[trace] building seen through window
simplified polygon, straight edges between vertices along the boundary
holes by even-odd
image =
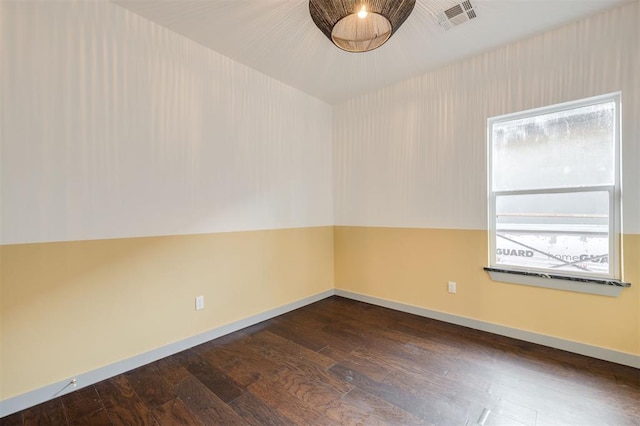
[[[619,278],[620,187],[619,172],[619,124],[620,95],[608,95],[566,104],[495,118],[489,120],[489,202],[491,266],[499,268],[533,271],[562,275],[610,278]]]

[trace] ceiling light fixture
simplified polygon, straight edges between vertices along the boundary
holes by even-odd
[[[317,27],[339,48],[349,52],[366,52],[377,48],[384,44],[398,29],[411,13],[415,5],[416,0],[309,0],[309,6],[310,14]]]

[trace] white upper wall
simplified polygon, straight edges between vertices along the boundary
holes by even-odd
[[[586,19],[471,58],[338,105],[334,110],[334,164],[335,218],[338,225],[479,229],[487,229],[486,125],[489,117],[621,90],[623,109],[623,161],[624,233],[640,233],[640,2],[634,2]]]
[[[344,225],[486,229],[486,119],[491,116],[621,90],[623,95],[624,232],[640,234],[640,84],[639,80],[640,2],[635,2],[567,26],[515,43],[338,105],[333,109],[324,103],[107,2],[0,2],[0,191],[0,244],[215,232],[309,226]]]
[[[9,2],[0,2],[1,34],[0,38],[1,206],[0,242],[5,244],[331,225],[333,221],[332,154],[332,107],[108,2]]]

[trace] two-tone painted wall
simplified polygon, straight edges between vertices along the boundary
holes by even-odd
[[[0,402],[259,314],[336,289],[640,356],[640,145],[639,6],[637,1],[332,107],[107,2],[8,2],[0,2],[0,191]],[[487,260],[486,209],[486,120],[489,116],[620,90],[623,95],[623,154],[625,279],[634,285],[613,298],[491,282],[482,269]],[[205,295],[206,310],[196,312],[193,305],[196,295]],[[448,280],[459,282],[456,296],[445,292]]]
[[[334,109],[335,229],[335,276],[338,289],[563,339],[636,355],[640,354],[640,156],[640,2],[635,2],[445,67],[338,105]],[[622,138],[624,237],[624,278],[634,285],[616,298],[493,282],[482,269],[488,263],[486,130],[489,117],[617,91],[622,91]],[[447,281],[457,281],[457,295],[447,294]]]
[[[107,1],[35,2],[0,2],[0,71],[1,163],[0,401],[102,367],[333,288],[332,108],[327,104],[224,57]],[[196,313],[193,299],[205,295],[205,309]]]

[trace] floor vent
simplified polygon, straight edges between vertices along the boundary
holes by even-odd
[[[477,15],[473,6],[469,0],[466,0],[447,9],[436,14],[435,16],[440,26],[445,32],[453,27],[461,24],[477,17]]]

